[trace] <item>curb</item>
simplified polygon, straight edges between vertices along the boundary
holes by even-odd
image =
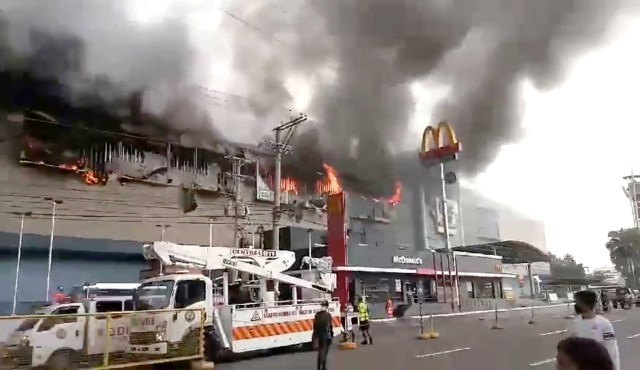
[[[423,317],[428,316],[433,316],[434,318],[441,317],[450,317],[465,316],[492,313],[496,312],[495,308],[490,310],[484,310],[464,312],[423,315]],[[560,307],[566,307],[568,303],[560,303],[562,304],[544,305],[533,306],[499,309],[496,311],[500,312],[521,311],[523,310],[555,308]],[[370,322],[390,322],[400,320],[397,318],[389,318],[385,319],[371,319]],[[412,316],[404,318],[418,319],[421,317],[419,316]]]

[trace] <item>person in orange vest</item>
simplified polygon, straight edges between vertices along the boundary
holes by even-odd
[[[60,303],[64,303],[66,299],[66,295],[64,293],[64,289],[61,285],[57,288],[57,292],[54,294],[53,299],[53,303],[60,304]]]

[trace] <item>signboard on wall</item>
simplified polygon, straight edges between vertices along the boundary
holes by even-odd
[[[422,265],[423,261],[420,257],[413,257],[397,256],[397,255],[392,257],[392,261],[394,264],[411,265]]]
[[[459,211],[458,202],[457,202],[448,198],[447,203],[448,227],[449,231],[449,235],[456,235],[458,231],[458,219]],[[433,218],[436,225],[436,231],[440,234],[444,234],[445,230],[444,218],[443,209],[443,202],[441,197],[435,197],[435,206],[431,213]]]

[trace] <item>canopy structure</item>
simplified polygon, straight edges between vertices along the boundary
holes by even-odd
[[[563,278],[559,277],[555,278],[543,279],[540,283],[549,286],[559,286],[580,285],[589,285],[599,283],[601,279],[587,278]]]
[[[532,245],[525,242],[509,240],[510,241],[504,241],[464,246],[453,247],[452,250],[456,251],[501,256],[504,263],[511,264],[516,264],[542,262],[550,262],[550,256]]]

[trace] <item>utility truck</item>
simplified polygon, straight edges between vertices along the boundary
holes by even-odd
[[[128,342],[129,318],[116,313],[133,310],[133,293],[138,284],[118,284],[118,292],[128,296],[107,296],[104,290],[100,296],[92,288],[92,293],[78,299],[71,298],[64,303],[45,306],[39,309],[30,317],[25,319],[13,330],[0,350],[0,369],[23,369],[42,368],[53,370],[91,368],[101,366],[106,350],[113,356],[124,355]],[[107,334],[107,313],[112,313],[109,325],[109,329]],[[108,348],[106,339],[108,335],[110,339]],[[80,289],[85,292],[91,289]]]
[[[318,271],[307,270],[298,272],[310,279],[293,276],[296,272],[285,272],[295,264],[295,252],[244,248],[204,247],[193,245],[181,245],[168,242],[155,242],[142,247],[145,259],[158,259],[162,265],[189,268],[192,272],[166,274],[142,281],[135,295],[135,309],[140,312],[135,314],[131,321],[128,351],[132,353],[175,358],[199,355],[200,333],[204,333],[205,354],[208,361],[222,354],[267,350],[282,347],[303,345],[311,342],[313,318],[323,300],[329,301],[329,311],[332,315],[335,336],[342,333],[338,301],[332,300],[330,294],[335,285],[335,277],[330,270]],[[280,283],[280,293],[284,288],[291,299],[279,302],[273,281]],[[223,275],[213,279],[201,273],[193,273],[193,269]],[[230,281],[230,272],[246,277],[241,281]],[[219,290],[221,284],[222,304],[218,304],[214,292]],[[311,293],[312,299],[299,299],[306,294]]]

